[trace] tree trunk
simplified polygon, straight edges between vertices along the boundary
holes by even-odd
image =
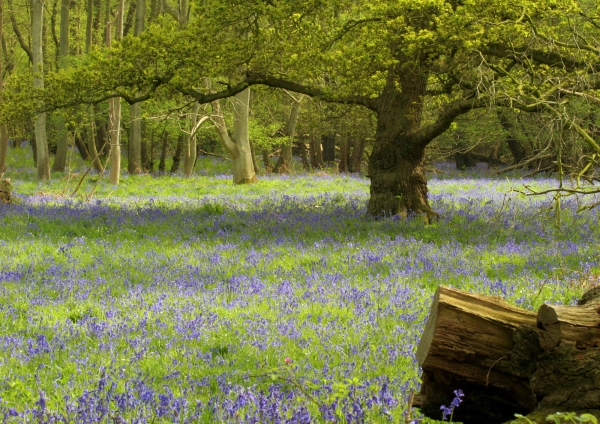
[[[497,115],[499,119],[500,123],[506,134],[506,140],[505,140],[508,145],[512,155],[515,164],[519,163],[532,154],[531,149],[527,149],[529,148],[516,138],[516,130],[514,124],[499,107],[497,110]]]
[[[79,152],[81,157],[84,161],[91,160],[91,158],[89,154],[89,152],[82,137],[79,133],[76,133],[74,138],[74,142]]]
[[[270,174],[272,170],[272,166],[270,158],[269,151],[266,149],[262,149],[262,153],[263,163],[265,168],[265,172],[266,174]]]
[[[298,140],[297,139],[296,144],[300,151],[302,160],[303,168],[306,172],[310,170],[310,164],[308,158],[307,151],[307,147],[303,140]]]
[[[145,130],[145,123],[146,122],[142,121],[141,126],[142,139],[141,148],[141,155],[142,167],[143,171],[148,172],[153,171],[153,144],[155,135],[153,131],[151,136],[150,141],[144,136]]]
[[[248,88],[235,96],[234,107],[234,126],[232,134],[232,138],[236,148],[236,153],[232,156],[234,180],[235,184],[252,183],[256,181],[256,175],[252,161],[249,139],[248,127],[249,109],[250,89]]]
[[[6,124],[0,124],[0,177],[6,170],[6,158],[8,147],[8,143],[7,128]],[[4,86],[3,77],[5,56],[4,56],[3,52],[0,52],[0,103],[4,102],[3,101],[3,96]],[[3,8],[4,10],[3,0],[0,0],[0,40],[3,40],[3,21],[4,17]]]
[[[185,142],[185,138],[186,138],[185,134],[179,134],[176,149],[173,158],[172,166],[170,172],[172,174],[176,173],[179,170],[183,148]]]
[[[43,61],[43,0],[31,0],[32,14],[32,46],[34,79],[34,90],[40,90],[44,88],[43,74],[44,70]],[[50,179],[50,170],[48,145],[46,135],[46,113],[41,113],[36,117],[35,124],[35,132],[37,159],[37,174],[39,180],[46,181]]]
[[[57,118],[57,149],[52,169],[51,171],[64,172],[67,156],[67,133],[65,117],[59,114]],[[61,67],[65,66],[64,62],[69,53],[69,24],[70,0],[61,0],[61,7],[60,37],[59,60],[59,66]]]
[[[87,8],[86,32],[86,36],[85,53],[88,54],[90,50],[92,44],[93,24],[94,18],[93,14],[94,4],[94,0],[87,0]]]
[[[320,140],[313,133],[311,136],[311,140],[309,145],[309,149],[311,165],[313,169],[320,169],[324,166],[322,152]]]
[[[335,160],[335,150],[336,134],[332,135],[322,135],[322,159],[324,162],[333,163]]]
[[[300,112],[301,103],[302,97],[298,100],[293,99],[291,110],[284,131],[284,135],[290,139],[284,144],[283,144],[280,156],[275,166],[274,171],[276,173],[289,173],[292,166],[292,147],[295,134],[295,130]]]
[[[366,145],[366,140],[363,138],[358,138],[354,140],[353,145],[351,157],[349,165],[349,169],[353,174],[354,172],[361,173],[361,167],[365,149]]]
[[[162,143],[160,160],[159,163],[159,167],[158,169],[160,173],[165,173],[166,167],[166,158],[167,152],[168,138],[168,134],[165,132],[163,135]]]
[[[37,167],[37,146],[35,136],[35,122],[30,119],[32,118],[28,118],[27,123],[27,131],[29,135],[31,150],[32,148],[32,153],[33,161],[36,167]]]
[[[453,391],[460,387],[464,393],[464,402],[454,412],[454,419],[466,423],[501,423],[512,419],[515,413],[525,414],[532,413],[529,417],[533,422],[545,422],[545,416],[552,412],[560,411],[581,413],[590,412],[600,417],[600,387],[597,383],[597,377],[600,373],[600,305],[597,288],[585,295],[579,306],[543,305],[536,314],[512,306],[497,298],[462,292],[458,290],[440,287],[435,295],[430,315],[417,351],[417,358],[423,370],[421,394],[415,398],[415,405],[432,418],[440,418],[440,404],[448,405]]]
[[[191,177],[193,173],[194,167],[196,162],[197,148],[196,136],[198,120],[198,114],[200,105],[196,103],[193,108],[191,115],[186,118],[187,126],[190,130],[190,134],[186,134],[184,149],[184,172],[186,177]]]
[[[130,115],[131,119],[128,155],[128,172],[131,174],[137,174],[141,173],[143,168],[142,161],[142,136],[141,103],[137,103],[130,106]],[[137,0],[136,9],[134,33],[134,36],[138,36],[144,31],[145,17],[145,12],[146,0]]]
[[[121,121],[121,103],[120,98],[113,98],[109,100],[109,131],[111,168],[110,169],[109,182],[112,184],[118,184],[120,179],[121,161],[120,131]],[[124,0],[119,0],[115,28],[115,37],[116,41],[122,40],[123,30],[124,6]],[[107,46],[110,47],[111,43],[111,34],[109,22],[107,20]]]
[[[368,174],[371,180],[370,197],[368,204],[368,213],[374,216],[389,216],[397,214],[404,217],[412,214],[423,215],[426,222],[430,222],[438,216],[429,205],[427,183],[424,166],[425,148],[429,141],[418,140],[415,135],[420,128],[427,77],[427,72],[416,70],[401,72],[397,76],[391,71],[381,97],[378,114],[375,146],[369,160]]]
[[[252,142],[250,142],[250,148],[253,166],[255,171],[256,175],[259,175],[260,173],[260,169],[257,162],[254,146]]]
[[[141,156],[142,147],[141,142],[141,103],[137,103],[130,106],[130,118],[131,116],[128,156],[128,170],[129,174],[138,174],[142,173]]]
[[[233,180],[234,184],[252,183],[256,181],[256,175],[253,164],[249,141],[248,128],[249,107],[250,89],[249,88],[235,95],[233,100],[234,110],[234,126],[231,138],[229,137],[224,119],[220,111],[220,106],[218,102],[213,102],[214,118],[215,126],[221,142],[224,147],[229,153],[232,160],[233,170]]]
[[[93,106],[90,106],[90,110],[88,112],[88,119],[89,121],[87,126],[88,130],[88,150],[92,164],[92,165],[97,172],[102,173],[104,170],[103,166],[101,162],[100,155],[104,149],[100,152],[97,146],[99,145],[97,138],[100,131],[96,131],[95,125],[94,110]]]
[[[340,140],[340,160],[338,170],[341,173],[347,173],[349,168],[348,162],[349,152],[349,140],[345,137]]]

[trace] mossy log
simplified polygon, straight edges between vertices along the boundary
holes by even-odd
[[[0,203],[10,203],[12,200],[12,188],[11,184],[10,179],[0,179]]]
[[[449,405],[454,390],[461,389],[465,394],[463,403],[454,412],[454,420],[466,423],[502,423],[512,420],[515,413],[526,415],[538,411],[593,412],[600,407],[600,325],[598,296],[588,295],[580,306],[560,306],[544,305],[537,314],[513,306],[498,298],[468,293],[441,286],[435,294],[429,318],[417,351],[417,358],[423,370],[421,393],[415,397],[415,403],[428,417],[440,419],[440,405]]]

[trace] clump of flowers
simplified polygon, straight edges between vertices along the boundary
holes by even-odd
[[[462,401],[464,393],[459,389],[454,391],[455,398],[451,402],[450,406],[443,405],[439,408],[442,410],[443,417],[443,421],[446,421],[450,415],[450,422],[452,422],[453,415],[454,409],[458,407]]]

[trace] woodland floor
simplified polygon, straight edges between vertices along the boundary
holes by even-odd
[[[399,422],[405,412],[411,391],[419,389],[418,370],[414,355],[435,289],[441,284],[485,294],[494,294],[526,309],[536,309],[542,302],[573,303],[600,273],[598,209],[575,214],[580,202],[592,203],[594,199],[563,199],[561,225],[557,227],[550,197],[525,197],[511,190],[527,185],[540,188],[554,186],[554,179],[498,178],[483,169],[459,173],[447,167],[430,179],[430,201],[443,219],[427,227],[418,219],[371,219],[365,216],[369,180],[359,176],[328,173],[262,177],[257,185],[232,186],[224,163],[202,159],[197,177],[167,176],[124,177],[117,188],[95,175],[84,180],[76,195],[70,196],[78,181],[56,175],[50,184],[37,183],[24,161],[8,163],[18,204],[0,207],[0,415],[16,422],[36,417],[81,422],[124,419],[128,422]]]

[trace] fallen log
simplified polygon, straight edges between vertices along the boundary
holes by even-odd
[[[415,397],[414,404],[427,416],[437,419],[441,417],[440,405],[449,405],[454,390],[461,389],[465,394],[462,404],[454,411],[454,420],[466,423],[503,423],[513,419],[515,413],[525,415],[539,411],[592,412],[600,407],[600,325],[599,309],[600,291],[594,295],[585,294],[581,306],[543,305],[537,314],[513,306],[498,298],[469,293],[441,286],[434,297],[429,318],[417,351],[417,359],[423,370],[421,392]]]
[[[0,203],[10,203],[12,200],[12,191],[11,180],[9,179],[0,179]]]

